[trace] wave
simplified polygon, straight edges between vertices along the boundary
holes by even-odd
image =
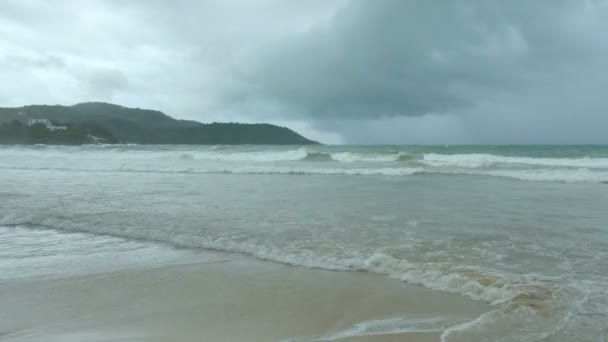
[[[490,154],[455,154],[451,155],[431,153],[427,153],[423,155],[421,162],[427,165],[438,167],[442,167],[449,166],[465,168],[480,168],[493,166],[499,164],[537,166],[563,167],[608,169],[608,158],[591,158],[587,157],[581,158],[544,158],[522,157],[503,156]]]
[[[154,148],[141,145],[132,146],[124,145],[109,145],[61,146],[51,146],[43,145],[41,146],[0,147],[0,157],[10,158],[19,157],[44,158],[59,158],[66,159],[75,158],[87,160],[93,160],[106,159],[110,161],[115,160],[159,160],[186,159],[233,162],[275,162],[305,160],[308,156],[308,151],[304,148],[279,151],[274,150],[230,151],[223,151],[221,147],[215,146],[200,148],[184,147],[179,149],[165,146]]]
[[[324,254],[293,244],[274,245],[266,240],[252,238],[244,239],[227,235],[214,237],[202,235],[180,234],[168,229],[125,229],[85,224],[72,226],[46,219],[37,222],[29,215],[21,217],[13,216],[0,217],[0,226],[18,227],[36,229],[53,230],[65,233],[76,232],[119,237],[125,239],[165,243],[180,248],[199,248],[218,251],[242,253],[259,259],[316,269],[339,271],[362,271],[381,274],[412,284],[422,285],[427,288],[439,291],[458,294],[493,305],[495,309],[471,322],[438,320],[420,320],[408,318],[400,318],[363,322],[345,330],[324,336],[324,340],[336,340],[344,337],[373,335],[387,333],[435,331],[442,332],[442,341],[446,341],[454,335],[481,327],[486,331],[496,331],[486,326],[505,319],[512,319],[512,324],[544,323],[549,327],[554,326],[553,320],[559,321],[570,312],[563,311],[571,306],[566,297],[562,302],[563,293],[569,289],[555,283],[554,279],[544,278],[538,275],[510,275],[479,267],[472,269],[460,267],[441,267],[437,264],[427,263],[416,264],[393,256],[381,249],[352,251],[347,255]]]
[[[195,152],[185,153],[189,158],[203,160],[254,162],[275,162],[298,161],[325,162],[354,163],[387,163],[401,161],[408,161],[415,160],[417,157],[403,152],[393,153],[371,153],[314,151],[303,148],[293,150],[279,151],[247,152]],[[172,154],[163,156],[171,158],[176,156]]]
[[[145,173],[185,174],[227,174],[272,175],[335,175],[358,176],[376,176],[399,177],[419,175],[450,175],[495,177],[525,181],[571,183],[587,183],[608,184],[608,171],[585,169],[548,169],[514,170],[453,169],[447,168],[443,169],[418,167],[379,167],[357,168],[342,167],[272,166],[235,166],[231,167],[223,166],[186,166],[182,167],[174,165],[151,167],[147,165],[113,165],[101,167],[89,168],[85,166],[73,166],[61,164],[60,165],[38,166],[0,166],[0,169],[11,170],[32,170],[88,172]],[[192,159],[189,157],[182,157],[182,159]]]
[[[165,243],[180,248],[196,248],[227,252],[242,253],[256,258],[295,266],[336,271],[363,271],[385,275],[410,283],[445,292],[460,294],[476,300],[480,300],[496,305],[507,302],[518,294],[518,289],[499,277],[485,273],[481,270],[477,272],[461,272],[429,267],[422,267],[386,254],[380,250],[375,252],[361,250],[349,256],[323,255],[315,251],[289,244],[280,246],[275,246],[265,241],[253,239],[233,239],[229,236],[210,237],[175,233],[170,230],[154,229],[116,229],[91,225],[75,225],[70,227],[63,222],[60,226],[51,219],[36,219],[31,215],[8,215],[0,219],[0,226],[50,230],[69,233],[74,232],[110,236],[133,240]],[[495,280],[490,283],[486,280],[493,277]]]
[[[332,158],[332,157],[331,153],[325,152],[315,152],[309,151],[308,150],[307,155],[303,160],[312,161],[326,162],[334,160]]]
[[[238,147],[216,146],[204,147],[178,146],[162,146],[92,145],[81,147],[49,146],[17,147],[0,147],[1,168],[31,170],[61,170],[103,172],[182,173],[277,174],[308,175],[359,175],[408,176],[421,174],[460,175],[507,178],[516,180],[546,182],[585,183],[608,183],[608,158],[542,158],[507,156],[480,153],[470,154],[415,153],[396,150],[336,151],[325,151],[307,147],[284,149],[264,147]]]
[[[342,340],[355,337],[383,335],[388,334],[414,333],[421,332],[443,332],[448,327],[459,326],[467,322],[461,319],[437,317],[427,318],[396,317],[392,318],[377,320],[371,320],[360,322],[346,329],[330,333],[313,340],[316,341],[331,341]],[[294,342],[299,340],[287,340],[283,342]]]
[[[181,151],[178,153],[171,151],[166,151],[162,153],[150,152],[146,155],[139,155],[143,159],[174,159],[176,158],[185,159],[232,162],[255,162],[260,163],[267,162],[284,162],[306,160],[312,154],[303,148],[291,150],[279,151],[258,151],[236,152],[222,152],[217,150],[220,149],[214,146],[207,151]]]
[[[525,166],[532,167],[554,167],[571,168],[608,169],[608,158],[548,158],[512,157],[488,154],[458,154],[450,155],[430,153],[417,154],[402,152],[394,152],[378,153],[310,151],[304,148],[282,151],[238,152],[217,152],[213,150],[208,152],[194,151],[177,154],[172,152],[165,152],[160,156],[153,154],[148,156],[141,154],[135,158],[147,159],[152,158],[186,158],[198,160],[207,160],[233,162],[292,162],[297,161],[320,162],[330,162],[352,164],[356,163],[367,164],[381,163],[388,165],[392,163],[408,163],[412,166],[453,167],[469,169],[490,168],[496,166],[513,168]]]
[[[574,183],[608,183],[608,171],[597,171],[583,168],[581,169],[576,169],[522,170],[489,170],[485,171],[469,172],[462,170],[455,172],[442,172],[445,173],[451,173],[465,175],[474,175],[496,177],[508,178],[516,180],[528,181],[547,182]]]
[[[443,154],[437,153],[414,153],[400,150],[340,151],[326,151],[305,147],[284,150],[278,149],[248,147],[214,146],[197,147],[185,146],[110,145],[60,146],[43,145],[19,146],[0,147],[0,157],[61,157],[68,158],[76,156],[80,159],[97,159],[101,158],[137,160],[174,159],[184,158],[200,160],[247,162],[329,161],[340,163],[383,163],[402,162],[434,167],[454,167],[471,169],[482,168],[487,168],[498,165],[502,167],[520,167],[524,166],[602,169],[608,169],[608,158],[599,157],[561,158],[530,157],[524,156],[507,156],[484,153]]]
[[[312,161],[331,161],[343,163],[387,163],[405,161],[415,161],[420,156],[403,152],[372,153],[370,152],[366,153],[354,152],[327,152],[307,151],[307,155],[303,160]]]
[[[539,276],[528,278],[524,275],[518,275],[511,280],[511,276],[507,274],[497,274],[487,269],[466,270],[460,267],[440,267],[427,263],[417,264],[385,254],[381,249],[374,252],[367,250],[361,250],[349,256],[324,255],[306,248],[295,248],[298,244],[286,244],[275,246],[263,240],[233,238],[229,236],[215,237],[176,234],[170,230],[148,229],[112,229],[91,225],[80,225],[70,228],[63,225],[59,228],[55,225],[38,225],[34,222],[25,222],[29,219],[18,220],[12,219],[0,218],[0,225],[7,226],[51,230],[67,233],[76,232],[119,237],[123,239],[166,243],[179,248],[198,248],[223,252],[242,253],[258,259],[314,269],[320,269],[338,271],[361,271],[385,275],[412,284],[417,284],[438,291],[462,295],[477,300],[484,301],[494,306],[493,310],[476,320],[468,322],[454,317],[450,319],[421,319],[401,317],[362,322],[344,330],[325,335],[320,340],[338,340],[342,338],[404,332],[443,332],[444,342],[459,332],[478,329],[481,325],[484,331],[495,331],[487,326],[511,317],[513,312],[517,314],[511,324],[526,324],[531,321],[546,323],[548,315],[538,315],[535,310],[544,305],[552,314],[549,318],[561,319],[564,313],[553,308],[566,303],[554,303],[557,294],[564,290],[550,281]],[[527,303],[519,298],[533,298]]]
[[[154,168],[141,167],[143,168],[132,167],[104,168],[68,167],[64,166],[38,167],[0,166],[0,169],[8,170],[53,171],[93,172],[126,173],[148,173],[171,174],[233,174],[256,175],[338,175],[361,176],[370,176],[374,175],[383,176],[407,176],[426,172],[421,168],[409,168],[405,167],[397,168],[323,168],[273,167],[241,167],[231,168],[219,167],[197,168]]]
[[[147,160],[164,159],[189,159],[234,162],[278,162],[301,161],[328,161],[348,163],[363,162],[393,162],[407,159],[405,153],[371,153],[337,152],[316,151],[303,148],[279,151],[274,150],[248,151],[222,151],[220,147],[214,146],[204,150],[187,148],[174,151],[165,149],[153,150],[148,150],[141,148],[136,149],[129,146],[118,146],[108,145],[100,147],[94,145],[76,148],[61,146],[57,147],[44,145],[36,148],[20,148],[9,150],[0,150],[4,156],[16,156],[47,157],[68,157],[78,152],[87,152],[79,154],[79,158],[88,159],[96,159],[101,157],[111,159]]]
[[[332,159],[336,161],[349,163],[354,162],[393,162],[402,160],[403,156],[408,155],[404,153],[364,153],[342,152],[337,152],[331,154]]]

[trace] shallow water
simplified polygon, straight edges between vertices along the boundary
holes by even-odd
[[[102,271],[112,267],[130,267],[158,262],[159,258],[176,253],[170,246],[246,253],[254,257],[307,267],[375,272],[440,291],[456,293],[493,304],[496,309],[465,325],[454,325],[443,334],[444,341],[604,341],[608,330],[608,189],[608,147],[402,147],[398,146],[360,147],[99,146],[67,147],[0,147],[0,279],[57,274],[71,274]],[[86,268],[71,262],[70,255],[89,254],[91,261]],[[391,321],[388,329],[399,330],[399,321]],[[80,232],[59,238],[62,232]]]

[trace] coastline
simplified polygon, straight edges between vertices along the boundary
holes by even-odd
[[[339,272],[309,269],[253,259],[242,255],[209,252],[211,257],[196,263],[151,267],[53,279],[35,278],[7,281],[1,284],[0,307],[12,309],[0,311],[0,341],[180,341],[307,341],[324,340],[349,341],[439,341],[443,327],[435,320],[439,318],[454,322],[468,322],[491,309],[489,305],[456,295],[438,292],[400,282],[380,275],[360,272]],[[401,327],[390,327],[362,328],[367,324],[399,319]]]

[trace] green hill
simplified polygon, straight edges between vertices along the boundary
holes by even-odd
[[[106,139],[122,143],[149,144],[290,144],[294,145],[313,144],[318,144],[306,138],[287,128],[268,124],[215,123],[205,124],[193,121],[174,119],[159,111],[125,107],[106,103],[91,102],[67,106],[34,105],[15,108],[0,108],[0,143],[9,139],[3,139],[2,134],[6,136],[11,129],[8,124],[16,121],[26,124],[28,119],[47,119],[70,127],[71,132],[81,137],[95,134],[90,134],[89,130],[95,128],[100,133],[103,129]],[[62,143],[62,137],[44,143]],[[73,137],[70,141],[79,141]],[[21,143],[32,143],[27,140]]]
[[[30,126],[18,120],[14,120],[9,123],[0,123],[0,144],[46,144],[77,145],[95,143],[118,143],[119,141],[106,129],[102,126],[92,123],[71,123],[63,124],[56,122],[52,122],[56,126],[62,126],[66,129],[54,130],[49,130],[45,124],[37,124]]]

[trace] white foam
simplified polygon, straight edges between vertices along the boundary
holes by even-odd
[[[577,183],[583,182],[588,183],[601,183],[608,182],[608,171],[596,171],[584,168],[579,169],[566,169],[534,170],[495,170],[478,172],[471,174],[480,175],[502,177],[528,181],[554,182]]]
[[[435,290],[451,293],[455,293],[463,295],[473,299],[480,300],[496,305],[506,302],[514,297],[518,290],[504,283],[497,277],[497,281],[493,284],[483,285],[476,279],[464,274],[455,271],[448,273],[442,270],[429,268],[423,269],[410,263],[406,260],[393,258],[382,253],[376,253],[365,261],[364,269],[376,273],[386,274],[394,278],[399,279],[408,283],[420,285]]]
[[[281,151],[246,152],[205,152],[200,152],[194,155],[195,159],[224,161],[241,161],[264,162],[291,161],[302,160],[308,156],[308,152],[303,148],[298,148],[300,149]]]
[[[85,231],[98,234],[106,234],[125,238],[164,242],[180,247],[213,249],[221,251],[245,253],[256,258],[311,268],[351,271],[365,271],[382,274],[413,284],[417,284],[435,290],[463,295],[474,299],[486,301],[501,310],[507,309],[514,298],[518,295],[528,295],[533,297],[538,288],[529,285],[537,283],[541,286],[547,283],[544,278],[536,275],[534,279],[519,275],[515,276],[517,282],[511,283],[509,274],[497,274],[490,270],[479,268],[472,270],[442,267],[430,263],[415,264],[403,259],[398,259],[382,252],[363,249],[358,251],[350,251],[346,254],[321,254],[313,250],[302,248],[297,244],[283,244],[279,246],[253,237],[245,240],[230,235],[220,236],[181,234],[165,229],[135,229],[88,225],[66,226],[64,221],[61,225],[62,230]],[[333,340],[350,336],[361,336],[388,333],[423,331],[439,331],[439,326],[449,326],[442,340],[449,341],[448,337],[455,333],[459,336],[487,331],[488,319],[496,320],[496,316],[484,316],[472,322],[455,322],[445,323],[409,317],[359,323],[346,330],[325,336],[323,340]],[[0,218],[0,224],[12,225],[16,222],[24,223],[24,219],[13,215]],[[546,319],[538,316],[532,311],[523,306],[523,319]],[[60,222],[45,219],[40,222],[30,222],[41,226],[52,227]],[[543,288],[551,293],[550,298],[557,301],[551,288]],[[31,221],[31,217],[26,218]]]
[[[349,163],[358,162],[393,162],[399,160],[401,154],[397,153],[365,153],[343,152],[335,152],[331,154],[331,158],[336,161]]]
[[[328,255],[321,255],[309,250],[288,250],[288,247],[278,248],[250,241],[246,242],[238,242],[225,238],[212,240],[203,238],[197,239],[173,239],[173,243],[179,246],[188,247],[197,247],[232,252],[244,253],[260,259],[284,263],[297,266],[343,271],[366,271],[386,275],[412,284],[421,285],[430,289],[451,293],[463,295],[470,298],[487,302],[494,305],[498,305],[509,301],[517,294],[519,289],[506,283],[506,281],[497,277],[497,281],[493,284],[483,285],[477,280],[468,275],[456,271],[446,272],[440,269],[424,268],[410,263],[406,260],[393,258],[381,253],[376,253],[370,256],[363,253],[357,256],[347,257],[340,257]],[[484,274],[481,269],[479,273]]]
[[[7,158],[14,157],[32,157],[45,159],[50,158],[57,158],[69,160],[75,158],[89,160],[97,160],[101,159],[112,160],[144,160],[167,159],[189,159],[223,161],[262,162],[289,161],[301,160],[307,157],[308,153],[305,148],[277,151],[220,151],[217,146],[203,149],[195,149],[188,147],[177,150],[169,149],[165,147],[155,150],[145,149],[141,146],[133,146],[129,148],[123,145],[95,146],[82,147],[52,146],[43,146],[39,148],[14,147],[0,149],[0,156]]]
[[[340,168],[336,167],[332,168],[326,168],[292,167],[239,167],[241,168],[225,169],[222,171],[227,173],[262,174],[306,174],[329,175],[373,175],[396,176],[407,176],[423,172],[425,170],[421,168],[401,167],[365,168]]]
[[[443,332],[440,337],[440,342],[448,342],[448,337],[452,334],[456,332],[461,332],[469,330],[475,327],[488,320],[497,313],[495,311],[490,311],[483,314],[478,317],[472,321],[466,322],[450,327]]]
[[[220,251],[244,253],[260,259],[273,261],[298,266],[331,270],[350,271],[365,271],[382,274],[410,283],[424,286],[428,288],[461,295],[495,304],[506,302],[516,294],[518,290],[499,282],[499,286],[487,285],[482,285],[475,279],[469,276],[455,272],[446,272],[439,269],[429,268],[421,268],[402,259],[396,259],[380,252],[372,253],[362,251],[346,256],[328,254],[324,255],[308,249],[302,249],[297,246],[285,245],[280,247],[253,239],[242,241],[232,239],[228,236],[215,237],[183,235],[164,230],[154,229],[124,229],[116,230],[111,228],[88,226],[79,226],[73,228],[62,226],[63,230],[104,234],[125,238],[164,242],[178,247],[211,249]],[[13,216],[1,218],[0,224],[12,225],[14,221],[24,225],[23,221]],[[30,224],[48,226],[53,220],[46,220],[40,223],[32,222]]]
[[[0,169],[29,170],[46,170],[96,172],[130,172],[153,173],[214,174],[220,173],[239,174],[249,174],[320,175],[341,175],[360,176],[365,175],[394,176],[409,176],[419,174],[465,175],[508,178],[517,180],[545,182],[584,183],[608,183],[608,171],[604,171],[585,169],[546,169],[524,170],[510,170],[441,169],[429,169],[421,167],[338,167],[312,167],[304,165],[299,166],[235,165],[177,164],[173,163],[156,165],[131,163],[109,164],[91,164],[84,161],[69,163],[61,161],[46,163],[42,165],[38,162],[30,160],[22,164],[13,163],[9,166],[0,166]],[[188,162],[192,158],[183,156],[183,161]]]
[[[486,154],[466,154],[448,155],[428,153],[417,159],[408,154],[396,153],[315,152],[306,148],[282,150],[259,150],[247,151],[230,149],[226,152],[225,147],[172,148],[164,147],[153,148],[116,146],[64,147],[43,146],[39,147],[22,147],[0,148],[0,157],[4,161],[0,168],[26,170],[54,170],[102,172],[199,173],[267,174],[408,176],[416,174],[435,174],[498,177],[527,181],[581,183],[608,183],[608,158],[548,158],[508,157]]]
[[[325,335],[311,341],[333,341],[352,337],[371,336],[385,334],[394,334],[420,332],[439,332],[444,331],[445,327],[461,324],[462,320],[449,319],[440,317],[423,318],[407,317],[398,317],[389,319],[375,320],[371,320],[358,323],[346,329]]]
[[[492,166],[498,164],[515,164],[533,166],[572,167],[579,168],[591,168],[608,169],[608,158],[591,158],[587,157],[581,158],[543,158],[503,156],[490,154],[455,154],[451,155],[431,153],[427,153],[423,155],[422,162],[427,165],[438,167],[445,167],[450,166],[464,168],[476,168]]]
[[[242,166],[238,165],[228,166],[216,165],[194,166],[186,165],[182,167],[172,164],[155,166],[131,164],[129,165],[120,164],[113,167],[112,165],[106,165],[99,167],[88,167],[83,162],[79,165],[72,165],[61,163],[57,165],[52,165],[33,167],[29,165],[0,166],[0,169],[25,170],[48,170],[67,171],[90,172],[130,172],[153,173],[173,173],[196,174],[216,174],[220,173],[235,174],[266,174],[270,175],[274,174],[291,175],[346,175],[357,176],[370,175],[393,176],[407,176],[425,172],[423,168],[397,167],[371,168],[345,168],[335,167],[331,168],[311,167],[265,166]]]
[[[608,182],[608,171],[593,170],[582,168],[580,169],[541,169],[519,170],[497,169],[491,170],[477,169],[449,169],[429,171],[431,170],[425,170],[426,173],[481,176],[498,177],[527,181],[548,182],[579,183],[603,183]]]

